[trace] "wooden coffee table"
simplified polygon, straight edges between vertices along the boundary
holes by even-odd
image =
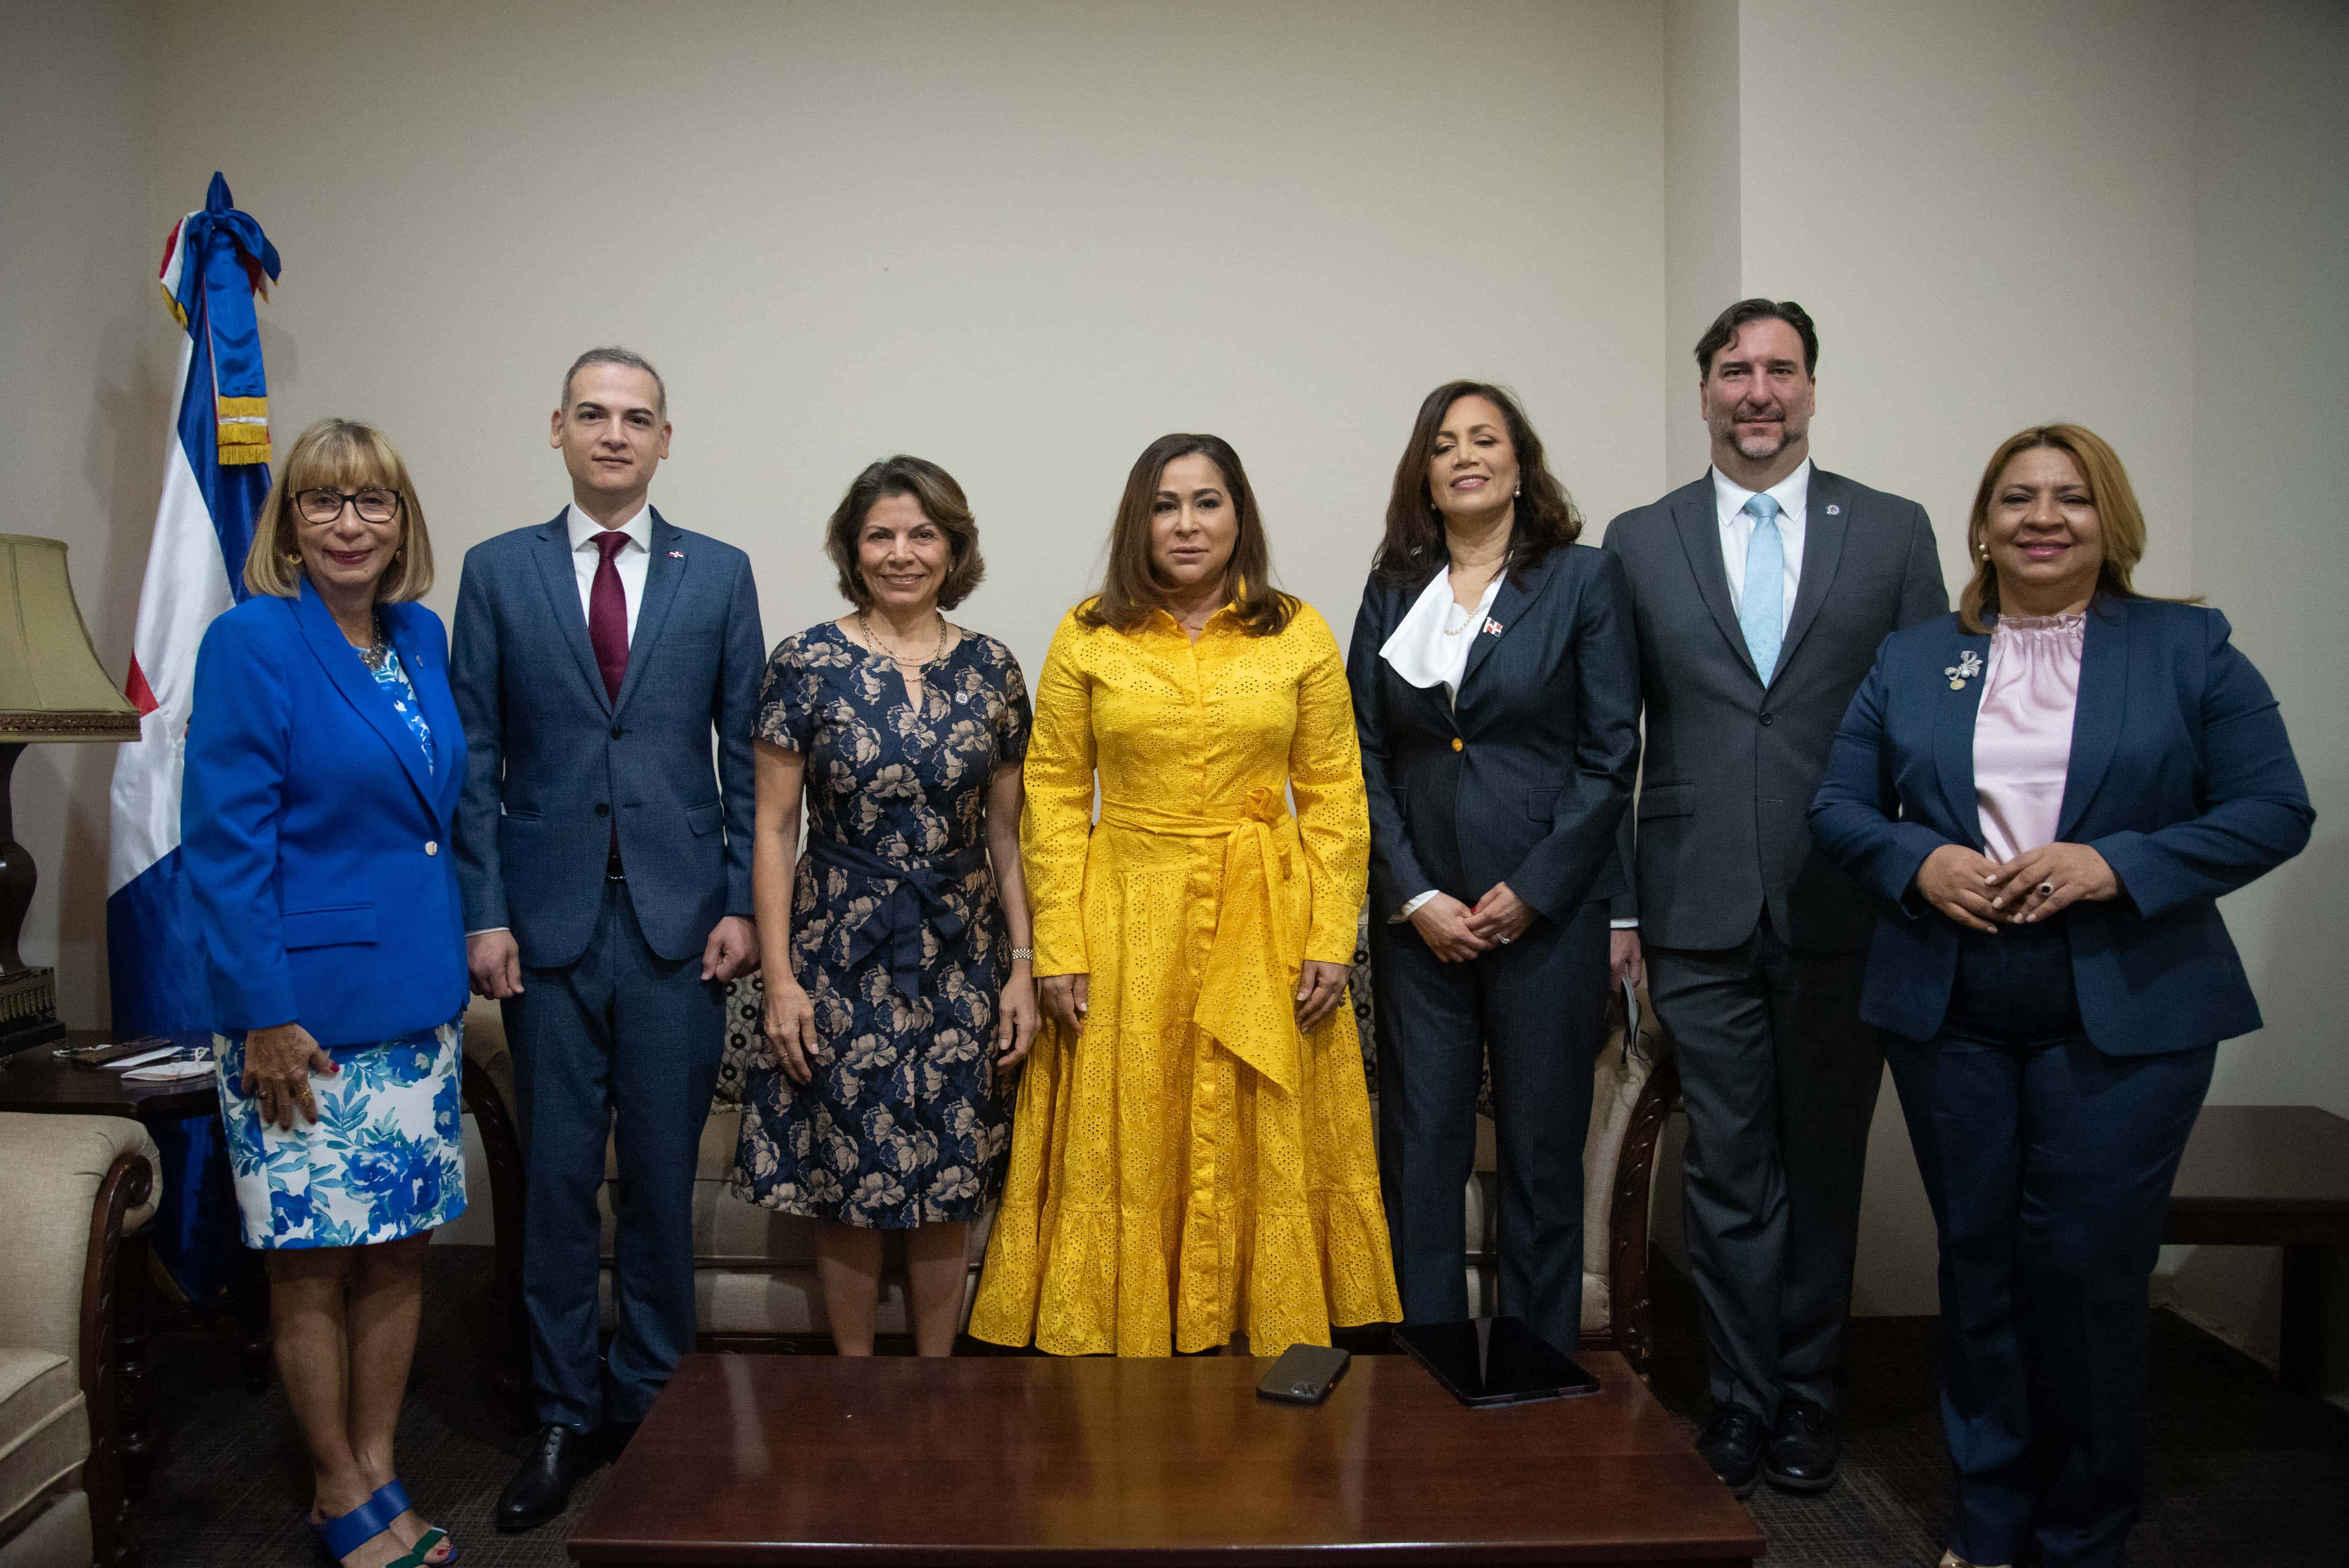
[[[1017,1563],[1283,1565],[1336,1547],[1351,1562],[1747,1564],[1766,1550],[1764,1536],[1618,1355],[1585,1353],[1605,1387],[1592,1398],[1476,1410],[1459,1406],[1406,1356],[1358,1357],[1325,1405],[1309,1408],[1258,1401],[1253,1389],[1268,1363],[1237,1357],[1143,1359],[975,1357],[941,1361],[697,1355],[687,1357],[567,1542],[574,1562],[601,1564],[1008,1564]]]

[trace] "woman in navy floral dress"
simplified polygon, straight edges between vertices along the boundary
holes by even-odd
[[[965,1295],[968,1223],[998,1197],[1009,1136],[1005,1075],[1025,1056],[1036,1020],[1018,832],[1030,707],[1019,667],[1006,645],[943,619],[981,578],[976,528],[960,487],[935,464],[902,456],[867,468],[831,518],[826,542],[854,613],[783,640],[771,656],[757,717],[758,825],[752,866],[771,1057],[747,1071],[736,1191],[749,1202],[819,1220],[818,1264],[826,1313],[841,1355],[871,1354],[885,1230],[904,1232],[916,1351],[949,1355]],[[805,797],[808,851],[792,865]]]

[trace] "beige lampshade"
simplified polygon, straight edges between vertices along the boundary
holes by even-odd
[[[67,546],[59,540],[0,533],[0,742],[119,742],[138,738],[140,727],[138,709],[113,684],[98,658],[75,599],[67,567]]]

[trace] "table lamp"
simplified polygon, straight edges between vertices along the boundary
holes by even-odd
[[[47,538],[0,534],[0,1057],[62,1037],[66,1030],[57,1016],[55,969],[26,965],[18,950],[22,927],[37,882],[33,858],[14,838],[12,777],[17,758],[29,742],[118,743],[140,738],[141,716],[108,676],[96,654],[71,589],[64,542]]]

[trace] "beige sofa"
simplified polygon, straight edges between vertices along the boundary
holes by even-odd
[[[737,984],[730,994],[729,1053],[700,1149],[693,1220],[698,1325],[708,1347],[823,1347],[826,1324],[813,1262],[812,1222],[745,1203],[730,1189],[740,1117],[739,1096],[742,1063],[764,1047],[758,1032],[763,991],[755,978]],[[1647,1238],[1650,1172],[1659,1132],[1676,1091],[1676,1080],[1653,1023],[1642,1017],[1637,1035],[1627,1037],[1624,1016],[1644,1000],[1612,999],[1608,1037],[1598,1062],[1592,1118],[1586,1150],[1585,1346],[1619,1349],[1643,1369],[1648,1357]],[[489,1151],[503,1303],[505,1381],[517,1376],[527,1336],[521,1328],[518,1264],[519,1169],[504,1107],[475,1101],[511,1094],[512,1073],[495,1006],[477,1001],[467,1016],[468,1106],[479,1112]],[[1494,1144],[1489,1122],[1481,1122],[1476,1172],[1466,1191],[1471,1309],[1491,1313],[1495,1295]],[[904,1278],[892,1243],[877,1326],[884,1335],[908,1333]],[[1354,1003],[1363,1037],[1371,1034],[1367,957],[1358,953]],[[975,1289],[988,1224],[974,1227],[970,1288]],[[605,1221],[607,1325],[612,1169],[607,1162]],[[500,1190],[500,1169],[508,1169],[510,1192]]]
[[[0,1568],[115,1568],[139,1561],[123,1481],[120,1415],[125,1371],[119,1336],[125,1298],[143,1265],[143,1232],[156,1211],[158,1158],[151,1139],[137,1121],[115,1117],[0,1113]]]

